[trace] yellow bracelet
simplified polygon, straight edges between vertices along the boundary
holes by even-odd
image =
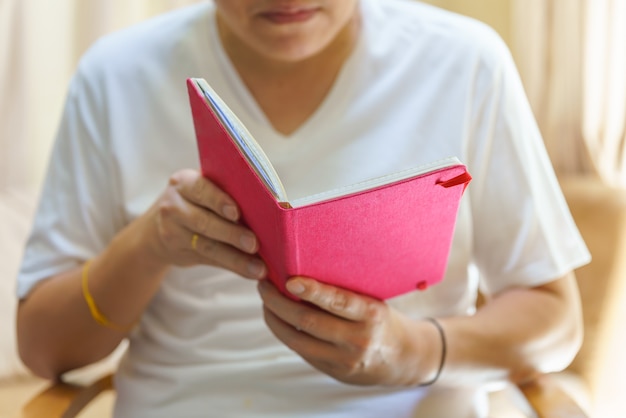
[[[97,323],[105,327],[124,333],[129,332],[134,326],[134,324],[128,327],[124,327],[111,322],[98,308],[92,296],[89,291],[88,284],[88,279],[89,267],[91,263],[91,260],[84,263],[82,271],[82,289],[84,298],[89,308],[92,317]]]

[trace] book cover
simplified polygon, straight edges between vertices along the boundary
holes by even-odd
[[[236,200],[242,213],[241,221],[255,233],[260,243],[259,255],[267,264],[269,277],[286,295],[285,283],[288,278],[299,275],[309,277],[382,300],[417,290],[424,290],[442,280],[445,272],[460,200],[471,177],[464,166],[455,157],[376,179],[357,188],[349,187],[304,199],[299,202],[289,202],[285,193],[275,173],[259,146],[216,94],[202,79],[188,79],[187,85],[199,152],[202,174]]]

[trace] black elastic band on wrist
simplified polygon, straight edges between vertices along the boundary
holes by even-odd
[[[425,318],[423,319],[433,324],[437,329],[440,335],[441,339],[442,346],[441,353],[441,358],[439,366],[436,374],[434,378],[427,382],[420,384],[420,386],[429,386],[434,384],[439,378],[442,372],[445,362],[447,351],[447,346],[444,329],[441,325],[436,319],[432,318]]]

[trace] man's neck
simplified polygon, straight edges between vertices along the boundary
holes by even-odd
[[[274,128],[285,136],[297,130],[321,105],[334,84],[341,69],[355,47],[360,32],[360,18],[356,18],[344,27],[331,43],[318,53],[304,60],[294,62],[282,61],[263,56],[244,43],[220,24],[220,35],[224,48],[242,80]]]

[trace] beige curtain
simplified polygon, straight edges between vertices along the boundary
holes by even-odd
[[[587,0],[585,5],[586,21],[586,35],[583,49],[586,59],[584,65],[584,104],[583,135],[596,169],[604,180],[615,186],[626,187],[626,0]]]
[[[29,191],[37,189],[44,173],[49,149],[58,123],[68,81],[75,68],[78,58],[95,39],[104,34],[173,8],[192,3],[199,0],[58,0],[52,1],[30,0],[0,0],[0,191],[14,190]]]
[[[597,174],[607,183],[615,186],[626,187],[626,65],[626,0],[513,0],[512,11],[513,15],[512,46],[528,94],[556,170],[560,175]]]

